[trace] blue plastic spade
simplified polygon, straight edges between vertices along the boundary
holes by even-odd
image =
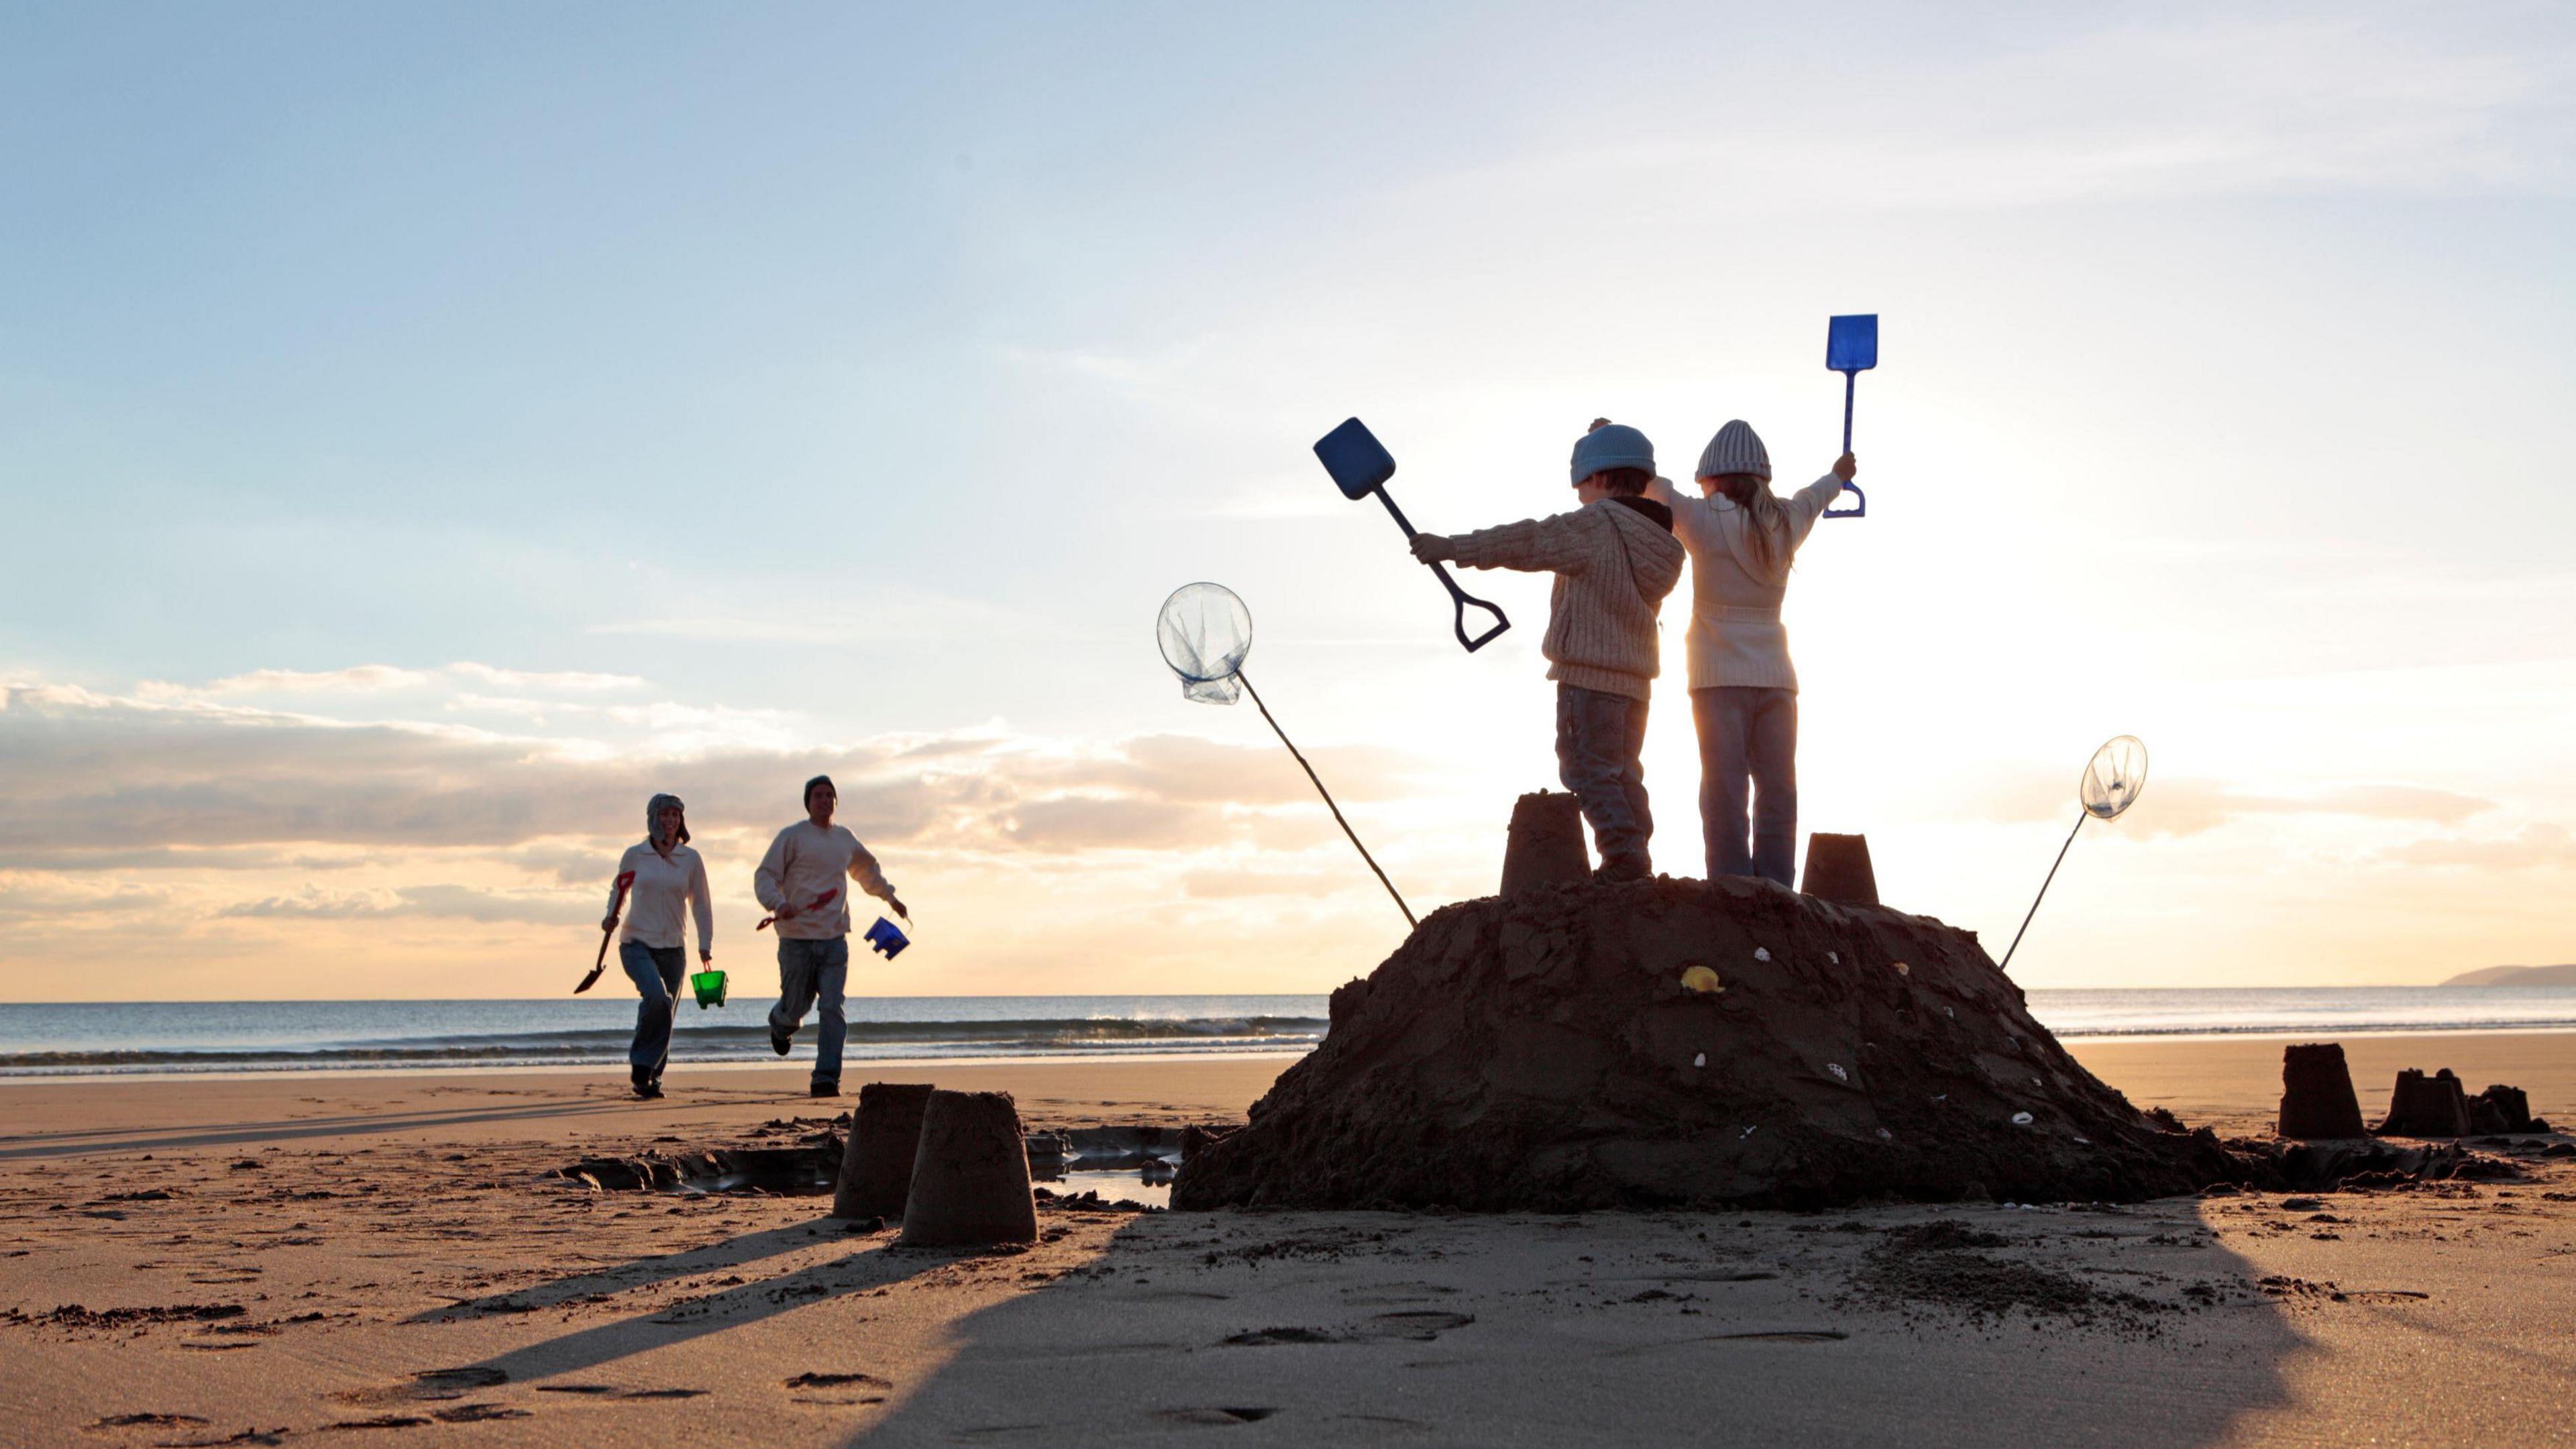
[[[1853,400],[1857,373],[1877,366],[1877,314],[1835,315],[1829,321],[1827,369],[1843,372],[1846,379],[1846,403],[1843,433],[1843,453],[1851,452]],[[1847,482],[1844,487],[1857,501],[1852,509],[1828,510],[1823,517],[1854,518],[1865,516],[1866,500],[1861,488]]]
[[[1314,451],[1347,499],[1356,501],[1375,493],[1408,539],[1418,533],[1383,488],[1396,469],[1395,460],[1359,419],[1353,416],[1314,445]],[[1456,604],[1455,632],[1459,641],[1468,652],[1474,652],[1511,627],[1507,618],[1496,605],[1464,594],[1441,562],[1430,565]],[[1488,612],[1495,621],[1492,628],[1471,638],[1463,621],[1470,606]]]

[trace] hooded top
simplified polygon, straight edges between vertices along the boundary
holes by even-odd
[[[678,808],[681,812],[681,819],[674,844],[683,845],[689,843],[691,837],[685,822],[685,805],[678,796],[667,793],[656,793],[648,803],[646,811],[647,843],[654,841],[658,828],[658,816],[664,807]]]
[[[1550,680],[1645,700],[1659,671],[1657,620],[1660,605],[1678,581],[1686,551],[1672,533],[1672,513],[1667,505],[1642,498],[1613,496],[1560,515],[1451,536],[1455,560],[1463,566],[1555,572],[1550,621],[1542,645]]]
[[[1722,495],[1704,498],[1683,496],[1668,479],[1657,477],[1648,487],[1645,495],[1672,508],[1675,532],[1690,556],[1694,589],[1692,620],[1686,638],[1688,684],[1691,689],[1734,686],[1798,689],[1780,612],[1787,588],[1787,563],[1844,486],[1839,478],[1829,473],[1780,501],[1786,532],[1774,541],[1780,545],[1780,567],[1766,572],[1747,535],[1749,513]]]
[[[657,949],[680,949],[685,943],[686,915],[694,915],[701,957],[712,955],[712,913],[710,889],[701,856],[686,843],[685,816],[677,840],[670,843],[668,854],[656,850],[650,835],[653,817],[664,803],[679,804],[675,796],[657,795],[647,810],[648,838],[627,848],[618,864],[619,877],[631,876],[626,892],[621,940]],[[618,889],[613,882],[609,910],[619,910]]]

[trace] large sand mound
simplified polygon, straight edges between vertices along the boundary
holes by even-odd
[[[1761,882],[1655,880],[1627,885],[1559,884],[1453,905],[1434,914],[1373,974],[1333,993],[1329,1035],[1253,1106],[1249,1127],[1192,1155],[1175,1184],[1174,1207],[1445,1205],[1481,1210],[1718,1205],[1813,1207],[1876,1199],[2145,1200],[2244,1175],[2209,1134],[2160,1130],[2060,1048],[1970,933],[1881,907],[1837,906]],[[1693,991],[1684,981],[1693,966],[1711,969],[1721,990]]]

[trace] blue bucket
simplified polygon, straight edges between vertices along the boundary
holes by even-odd
[[[891,960],[898,955],[910,944],[908,938],[889,920],[880,916],[864,934],[863,939],[886,959]]]

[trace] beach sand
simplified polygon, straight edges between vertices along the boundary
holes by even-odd
[[[1533,1444],[1632,1442],[2058,1444],[2576,1443],[2566,1405],[2576,1385],[2576,1159],[2522,1156],[2528,1179],[2324,1194],[2314,1206],[2265,1195],[2177,1199],[2125,1208],[1895,1207],[1828,1213],[1506,1215],[1043,1212],[1044,1242],[1026,1253],[919,1252],[823,1216],[829,1199],[604,1192],[544,1174],[584,1156],[791,1140],[827,1114],[789,1065],[674,1073],[667,1101],[632,1103],[615,1078],[539,1072],[12,1083],[0,1087],[0,1444],[439,1443],[1088,1444],[1122,1442]],[[874,1066],[862,1077],[1014,1091],[1030,1126],[1238,1120],[1282,1060]],[[2077,1057],[2132,1098],[2234,1134],[2267,1129],[2279,1088],[2279,1040],[2074,1043]],[[2366,1114],[2378,1114],[2398,1066],[2454,1067],[2474,1088],[2511,1081],[2563,1127],[2576,1118],[2576,1036],[2345,1037]]]

